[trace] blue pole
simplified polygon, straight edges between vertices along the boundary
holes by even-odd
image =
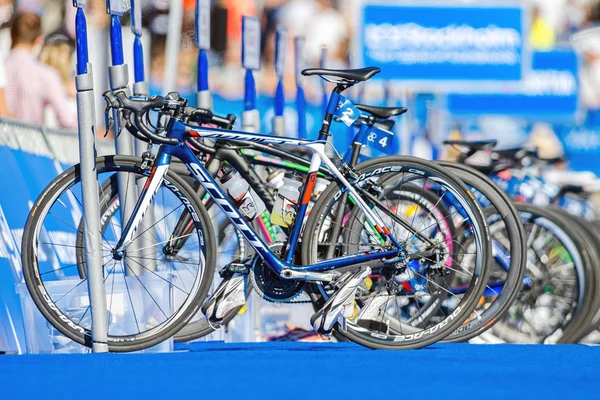
[[[294,39],[295,48],[294,49],[295,78],[297,90],[296,91],[297,130],[297,137],[303,139],[307,139],[306,112],[306,106],[305,93],[302,84],[302,77],[301,73],[305,66],[304,47],[305,40],[304,37],[299,36]]]
[[[199,50],[197,62],[197,106],[203,108],[213,110],[213,100],[212,95],[209,89],[209,83],[208,72],[209,68],[208,57],[208,52],[211,46],[210,29],[211,0],[196,0],[195,17],[195,28],[196,44]]]
[[[123,47],[122,34],[122,30],[121,23],[119,17],[115,15],[111,15],[110,37],[111,41],[111,46],[112,65],[124,65]]]
[[[275,69],[278,80],[275,95],[275,102],[274,106],[275,110],[275,116],[283,116],[285,104],[285,97],[284,93],[283,80],[285,73],[285,56],[287,36],[286,29],[279,27],[276,32],[275,63]]]
[[[328,104],[328,95],[327,95],[325,82],[324,80],[320,80],[322,92],[322,112],[323,116],[326,113]],[[321,69],[325,68],[326,64],[327,52],[327,48],[323,46],[321,49],[320,66]]]
[[[105,288],[103,284],[102,251],[100,237],[99,205],[98,200],[98,180],[95,160],[96,154],[94,94],[92,67],[89,63],[88,53],[86,19],[82,8],[86,3],[82,1],[75,1],[74,4],[77,8],[76,17],[77,74],[76,79],[78,118],[78,131],[80,164],[81,192],[83,205],[84,243],[91,318],[92,351],[96,353],[108,352],[108,341],[106,297]]]
[[[307,133],[306,114],[306,105],[305,94],[302,86],[298,85],[297,87],[296,104],[297,111],[298,131],[298,137],[302,139],[306,139],[308,137]]]
[[[253,70],[260,70],[260,20],[254,17],[242,16],[242,64],[245,69],[244,94],[244,102],[242,116],[241,115],[242,130],[247,132],[258,133],[261,127],[260,114],[256,108],[257,96]]]
[[[200,49],[198,57],[198,78],[197,89],[199,92],[209,90],[208,83],[208,58],[205,50]]]
[[[287,33],[286,29],[282,27],[278,27],[276,33],[275,60],[275,70],[278,81],[275,93],[274,106],[273,131],[274,135],[284,136],[286,132],[284,113],[285,105],[284,80],[285,72],[285,62],[287,38]]]
[[[247,111],[256,109],[256,94],[255,81],[253,75],[252,69],[246,69],[245,78],[244,103],[244,110]]]
[[[141,37],[136,34],[135,36],[134,43],[134,76],[135,82],[144,82],[145,80],[144,64],[143,49]]]
[[[122,28],[119,16],[115,14],[116,10],[111,10],[110,7],[106,9],[111,14],[110,35],[110,44],[112,64],[109,68],[109,80],[111,90],[120,89],[125,89],[129,96],[128,82],[129,83],[128,65],[124,63],[124,57],[122,33]],[[117,155],[124,155],[131,156],[135,154],[133,138],[127,134],[119,134],[123,127],[120,124],[120,114],[115,110],[113,110],[113,116],[114,124],[113,128],[115,136],[115,147]],[[124,178],[122,173],[120,173],[117,180],[118,184],[118,191],[121,198],[133,198],[137,195],[136,184]],[[122,205],[121,212],[121,222],[125,224],[133,214],[134,202],[126,202]],[[130,262],[125,262],[126,272],[128,276],[144,274],[142,269],[137,265]],[[131,244],[134,248],[129,250],[135,252],[141,242]]]
[[[87,66],[89,59],[88,53],[87,36],[87,27],[86,20],[84,12],[82,8],[77,8],[76,17],[76,36],[77,58],[77,71],[78,75],[82,75],[87,73]]]
[[[284,112],[284,105],[285,101],[284,94],[283,82],[281,78],[277,85],[275,97],[275,115],[278,116],[283,116]]]

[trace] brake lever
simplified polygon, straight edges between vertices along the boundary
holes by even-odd
[[[112,115],[111,117],[111,113],[112,107],[111,106],[107,104],[107,106],[105,109],[105,123],[106,131],[104,135],[105,139],[108,136],[109,132],[113,125],[114,121]]]
[[[110,131],[114,124],[114,119],[111,115],[112,109],[116,109],[120,106],[120,102],[116,96],[114,91],[110,90],[103,93],[102,96],[106,103],[105,114],[105,123],[106,131],[103,137],[107,137]]]

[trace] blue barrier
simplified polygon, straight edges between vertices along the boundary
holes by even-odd
[[[578,71],[578,61],[577,56],[572,50],[557,50],[548,52],[536,52],[532,54],[531,71],[526,73],[523,88],[517,92],[511,93],[483,94],[449,94],[447,100],[448,111],[455,116],[464,115],[499,114],[517,116],[533,119],[537,121],[568,121],[573,120],[578,110],[578,97],[579,91],[577,79]]]
[[[577,171],[591,171],[600,177],[600,165],[597,160],[600,155],[600,127],[596,126],[555,126],[555,131],[564,148],[565,155],[568,159],[570,168]]]
[[[20,299],[15,286],[22,281],[21,252],[21,242],[26,219],[33,203],[42,191],[62,170],[78,161],[77,134],[70,131],[44,130],[37,126],[0,118],[0,182],[4,188],[0,193],[0,234],[2,239],[0,243],[0,351],[9,352],[26,352],[26,345],[23,316]],[[41,247],[38,255],[40,262],[56,263],[64,255],[64,249],[48,247]],[[79,224],[79,217],[72,213],[73,208],[65,207],[64,215],[57,216],[65,221]],[[112,143],[104,142],[99,145],[99,154],[115,153]],[[46,225],[52,232],[61,232],[61,222],[57,218],[55,227],[51,221]],[[72,200],[77,203],[77,194],[73,194]]]

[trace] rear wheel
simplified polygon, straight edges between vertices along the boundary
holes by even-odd
[[[591,300],[586,299],[588,291],[593,289],[594,282],[587,280],[591,269],[588,246],[579,233],[577,225],[558,210],[523,204],[515,204],[526,231],[527,255],[527,265],[522,289],[504,317],[482,337],[514,343],[568,343],[587,318]]]
[[[466,341],[480,334],[488,329],[500,319],[508,309],[518,294],[521,288],[524,274],[527,250],[524,241],[525,231],[518,214],[509,197],[503,192],[484,175],[470,167],[459,164],[447,162],[439,162],[465,183],[471,190],[480,204],[484,207],[484,212],[492,240],[492,261],[490,267],[490,273],[484,293],[471,317],[445,340],[450,341]]]
[[[337,332],[350,340],[372,348],[393,349],[407,349],[423,347],[441,340],[457,328],[472,312],[485,288],[488,272],[489,238],[481,211],[468,193],[463,183],[453,178],[433,163],[409,157],[384,157],[359,164],[356,168],[358,179],[354,185],[406,250],[407,262],[390,265],[384,259],[369,263],[374,273],[362,283],[357,293],[354,315],[347,320],[347,330]],[[303,236],[302,259],[305,266],[332,257],[348,256],[366,251],[379,252],[390,249],[390,244],[382,240],[343,188],[333,182],[323,193],[311,211]],[[321,308],[330,295],[332,287],[315,283],[310,290],[315,308]],[[457,274],[463,276],[465,284],[462,288],[453,288],[449,285]]]

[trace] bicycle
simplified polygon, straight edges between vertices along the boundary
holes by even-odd
[[[151,168],[139,159],[115,156],[99,158],[97,164],[99,174],[118,172],[136,180],[145,179],[144,188],[137,200],[132,217],[114,232],[115,243],[105,237],[105,281],[116,276],[132,277],[141,282],[140,271],[145,273],[143,278],[169,274],[171,281],[186,269],[194,276],[192,288],[178,302],[173,315],[161,317],[143,331],[138,324],[136,333],[109,332],[109,349],[113,351],[138,350],[158,343],[177,332],[200,308],[208,291],[214,268],[214,233],[204,206],[186,183],[168,168],[172,158],[180,159],[258,254],[242,266],[232,265],[227,278],[232,279],[252,271],[265,279],[285,286],[285,295],[296,295],[308,281],[324,286],[331,295],[324,305],[311,319],[311,324],[321,335],[329,335],[334,328],[352,340],[373,348],[418,348],[439,341],[463,322],[472,311],[485,287],[490,242],[482,215],[463,183],[451,177],[435,164],[408,157],[387,157],[350,167],[339,160],[341,169],[324,153],[333,114],[350,117],[353,112],[352,104],[340,95],[344,90],[375,75],[380,69],[371,67],[357,70],[307,69],[302,74],[318,75],[335,83],[318,140],[300,140],[207,127],[201,124],[214,124],[223,128],[231,127],[231,120],[213,115],[207,110],[193,109],[176,96],[130,99],[123,90],[104,93],[109,107],[118,110],[131,134],[150,142],[161,144]],[[258,235],[185,142],[187,137],[299,146],[313,152],[309,170],[289,236],[279,251],[273,251]],[[468,224],[474,247],[472,262],[464,266],[453,258],[465,255],[446,247],[443,240],[423,234],[410,223],[389,209],[372,193],[379,191],[378,183],[391,176],[413,185],[435,181],[442,192],[452,194],[469,219]],[[63,174],[48,187],[36,202],[28,219],[24,235],[22,256],[26,283],[35,303],[51,324],[68,337],[82,344],[90,344],[89,325],[73,320],[45,290],[37,247],[43,235],[43,222],[54,204],[61,205],[60,197],[78,182],[76,167]],[[313,247],[314,262],[301,266],[295,264],[304,218],[321,162],[336,180],[321,195],[306,221],[306,226],[317,226],[315,233],[304,231],[304,239],[345,240],[344,232],[338,237],[331,237],[323,222],[334,223],[327,214],[342,196],[350,198],[352,217],[364,221],[358,239],[360,244],[340,242],[345,249],[334,258],[318,260],[318,250]],[[170,246],[165,246],[156,253],[164,255],[156,271],[148,270],[127,251],[129,245],[145,232],[135,235],[152,202],[151,211],[156,212],[157,192],[173,194],[170,201],[179,204],[169,213],[161,209],[161,221],[178,220],[187,213],[194,223],[196,242],[186,241],[187,251],[170,254]],[[455,307],[419,328],[403,323],[406,310],[399,305],[392,311],[389,299],[402,296],[413,305],[425,297],[454,298]],[[457,272],[468,277],[469,288],[460,296],[454,295],[443,286]],[[169,117],[164,136],[159,135],[145,119],[151,110]],[[360,311],[374,313],[373,303],[380,303],[378,324],[361,325]],[[386,284],[375,291],[366,284],[372,271]],[[395,232],[408,233],[412,248],[406,248],[396,237]],[[173,227],[169,227],[157,240],[158,245],[168,244]],[[407,293],[405,288],[418,273],[418,287]],[[379,300],[382,296],[388,299],[383,304]],[[302,245],[304,256],[309,255]]]
[[[484,292],[485,301],[481,301],[473,316],[446,340],[464,341],[480,334],[491,327],[506,311],[516,297],[524,274],[525,246],[523,242],[523,228],[517,213],[507,196],[482,174],[464,165],[449,163],[441,163],[463,180],[479,198],[487,204],[486,216],[493,224],[495,235],[499,238],[494,240],[494,274]],[[211,155],[205,165],[214,177],[224,162],[234,166],[246,180],[253,182],[256,192],[267,205],[267,209],[271,209],[274,195],[266,182],[253,171],[252,166],[259,165],[275,169],[289,170],[302,174],[308,172],[309,161],[279,148],[261,145],[253,145],[250,149],[217,142],[213,148],[193,140],[194,148],[202,150],[197,153],[202,157],[207,153]],[[377,107],[356,105],[362,115],[353,123],[358,129],[351,147],[343,158],[348,161],[350,167],[355,166],[364,147],[375,140],[371,137],[383,134],[371,128],[391,130],[395,122],[388,117],[405,113],[406,109],[399,107]],[[210,323],[204,319],[200,319],[188,325],[175,336],[176,340],[185,341],[192,340],[210,333],[220,326],[228,324],[235,316],[242,305],[232,309],[226,317],[217,322]],[[427,191],[420,193],[405,186],[402,195],[396,196],[398,201],[402,196],[406,202],[410,196],[412,205],[431,210],[431,204],[435,203],[435,198],[427,204]],[[252,280],[253,284],[246,287],[246,299],[252,288],[258,289],[260,296],[271,301],[285,301],[292,300],[269,297],[258,288],[256,282]],[[467,288],[460,287],[458,279],[455,288],[451,289],[454,294],[459,294]],[[452,203],[447,196],[444,200],[446,208],[442,211],[448,215],[447,209],[452,207]],[[328,171],[322,168],[318,174],[324,179],[330,178]],[[241,244],[243,239],[232,236],[233,240]],[[312,296],[316,306],[319,297]],[[116,188],[112,191],[117,197]],[[199,197],[204,194],[200,190]]]
[[[542,203],[544,207],[515,203],[516,207],[527,230],[528,262],[520,293],[511,305],[508,313],[491,329],[484,336],[485,340],[495,342],[499,340],[520,343],[577,343],[597,325],[598,296],[594,295],[598,277],[596,233],[594,225],[583,223],[580,219],[548,204],[561,204],[564,195],[575,190],[572,186],[562,189],[548,184],[529,168],[525,172],[516,169],[537,159],[537,152],[527,148],[522,148],[497,151],[493,149],[495,141],[459,141],[446,141],[460,152],[460,162],[466,162],[467,158],[479,151],[491,152],[491,165],[476,167],[485,173],[509,195],[519,201]],[[558,160],[542,160],[541,162],[552,163]],[[540,317],[550,311],[550,316]],[[587,208],[578,207],[580,211]]]

